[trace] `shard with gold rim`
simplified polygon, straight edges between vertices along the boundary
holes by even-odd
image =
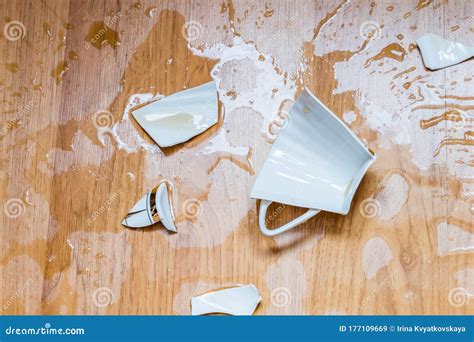
[[[156,185],[153,189],[140,199],[129,212],[122,222],[123,225],[130,228],[142,228],[150,226],[156,223],[161,222],[166,229],[172,232],[177,232],[173,210],[172,201],[172,192],[173,186],[171,182],[165,180]]]

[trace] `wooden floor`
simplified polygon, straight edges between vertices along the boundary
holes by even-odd
[[[429,32],[474,46],[474,3],[467,1],[233,1],[177,1],[1,0],[0,72],[1,130],[0,180],[0,301],[2,314],[190,314],[190,297],[230,285],[254,283],[263,298],[255,314],[474,314],[474,125],[473,60],[433,73],[424,67],[414,40]],[[263,237],[257,223],[258,203],[249,197],[250,190],[280,126],[282,115],[305,86],[350,126],[377,155],[377,161],[363,179],[347,216],[324,212],[294,230],[275,238]],[[184,144],[161,151],[129,114],[129,109],[155,96],[164,96],[213,80],[219,88],[220,118],[217,126]],[[164,178],[174,182],[178,234],[170,234],[159,224],[143,230],[125,229],[120,221],[140,197]],[[272,205],[267,220],[274,228],[302,213],[305,209]]]

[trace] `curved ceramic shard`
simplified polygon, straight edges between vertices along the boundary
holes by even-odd
[[[250,194],[251,198],[281,203],[310,209],[327,211],[347,215],[353,197],[365,173],[375,160],[375,156],[365,145],[345,124],[308,90],[304,89],[290,111],[287,124],[279,133],[268,154],[261,168]],[[307,214],[313,216],[317,213],[313,211]]]
[[[433,33],[429,33],[416,41],[422,55],[423,61],[426,67],[432,70],[436,70],[457,64],[466,60],[474,56],[474,47],[469,46],[459,43],[447,40]]]
[[[218,122],[218,107],[217,90],[214,82],[210,82],[200,86],[182,91],[151,103],[137,109],[132,112],[133,116],[141,126],[160,147],[169,147],[186,141],[202,133]]]
[[[260,294],[255,286],[251,284],[248,285],[240,286],[207,293],[196,297],[193,297],[191,302],[192,308],[192,315],[201,315],[215,313],[222,313],[232,315],[252,315],[261,300]]]
[[[141,228],[149,226],[161,221],[164,227],[168,230],[176,233],[177,231],[174,221],[174,216],[171,198],[172,192],[172,183],[168,181],[162,181],[138,201],[135,205],[129,212],[122,222],[123,225],[130,228]]]

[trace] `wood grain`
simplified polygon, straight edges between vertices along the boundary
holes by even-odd
[[[190,297],[229,285],[255,283],[263,299],[255,314],[474,314],[473,208],[473,145],[461,140],[472,128],[472,60],[434,73],[424,68],[414,40],[430,31],[474,45],[473,26],[474,4],[462,1],[345,2],[227,1],[30,1],[0,1],[0,10],[5,28],[19,22],[20,39],[5,33],[0,37],[1,159],[0,301],[3,314],[190,314]],[[289,233],[273,239],[260,234],[257,221],[258,203],[249,198],[250,189],[274,139],[271,128],[279,110],[288,105],[305,86],[341,118],[354,114],[350,127],[377,153],[377,161],[360,184],[347,217],[324,212]],[[167,95],[213,80],[219,81],[220,117],[217,125],[189,142],[161,151],[127,112],[137,94]],[[178,234],[169,234],[159,225],[140,230],[125,229],[120,222],[139,198],[162,178],[175,182]],[[274,204],[269,211],[269,224],[275,228],[306,210]],[[426,130],[419,124],[454,108],[462,108],[462,122],[443,120]],[[393,43],[406,52],[400,60],[383,52]],[[410,140],[397,143],[397,134],[406,129]],[[376,215],[364,212],[366,203],[375,203]],[[459,139],[440,147],[440,156],[433,155],[444,139]],[[381,52],[383,56],[366,67],[367,61]]]

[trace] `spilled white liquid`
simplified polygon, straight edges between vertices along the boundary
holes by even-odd
[[[363,248],[362,257],[362,264],[365,275],[368,280],[374,278],[379,270],[389,265],[389,264],[393,258],[392,252],[390,248],[386,242],[382,238],[378,237],[374,237],[366,242]]]
[[[438,254],[442,256],[447,254],[454,253],[470,252],[474,251],[474,234],[467,231],[456,225],[447,223],[446,222],[442,222],[437,225]]]
[[[66,309],[68,314],[81,314],[106,313],[109,307],[120,301],[122,287],[128,275],[132,260],[132,247],[128,239],[127,230],[119,233],[94,233],[82,231],[74,232],[68,236],[67,242],[73,255],[71,263],[67,269],[63,271],[60,281],[66,283],[55,286],[49,295],[48,301],[55,301],[61,296],[66,296],[76,304],[74,312],[72,306]],[[76,290],[71,293],[63,293],[64,285]],[[77,287],[76,284],[83,284]]]
[[[357,109],[363,118],[362,128],[368,128],[376,133],[375,144],[383,149],[389,149],[395,145],[410,145],[411,162],[422,170],[427,170],[433,165],[445,165],[448,153],[447,168],[450,174],[459,178],[472,178],[472,166],[467,165],[472,159],[472,148],[462,149],[457,146],[444,147],[439,155],[435,156],[435,151],[444,138],[462,138],[465,132],[473,129],[473,121],[466,120],[456,125],[446,122],[424,129],[420,128],[420,120],[432,118],[445,112],[442,108],[432,108],[416,109],[421,105],[429,105],[460,104],[464,106],[471,106],[473,102],[466,99],[449,100],[439,97],[445,93],[460,96],[470,96],[470,83],[462,80],[472,78],[472,72],[462,64],[450,67],[450,74],[455,82],[447,82],[441,73],[426,71],[419,51],[409,45],[426,32],[425,28],[417,26],[417,15],[403,17],[402,13],[414,12],[411,2],[396,3],[397,16],[387,11],[385,6],[375,6],[373,10],[373,25],[378,27],[366,48],[354,54],[349,59],[336,63],[334,67],[337,84],[334,94],[340,94],[347,91],[354,91]],[[367,9],[353,2],[346,5],[344,11],[356,14],[351,19],[351,25],[346,25],[338,30],[339,34],[331,39],[330,30],[324,26],[320,34],[328,37],[320,44],[314,44],[315,54],[320,56],[335,51],[357,51],[368,37],[363,35],[363,29],[367,26],[366,13],[358,14]],[[374,57],[390,44],[398,44],[407,52],[402,61],[385,57],[367,64],[369,58]],[[442,17],[442,6],[428,6],[418,11],[423,14],[429,11],[436,22]],[[458,21],[460,28],[455,34],[465,37],[469,36],[469,20],[461,17]],[[361,32],[352,39],[336,39],[342,35],[352,35],[355,28],[359,27]],[[435,33],[443,35],[441,24],[432,27]],[[399,39],[394,33],[403,33]],[[460,159],[465,163],[456,163]],[[369,80],[364,83],[359,80]]]
[[[50,240],[54,237],[58,230],[58,223],[53,217],[47,200],[43,195],[39,194],[32,188],[17,197],[7,198],[0,213],[0,219],[8,225],[9,234],[5,235],[1,242],[0,257],[7,253],[10,246],[16,242],[20,242],[26,244],[30,243],[36,240]]]
[[[219,98],[223,103],[227,114],[240,107],[250,108],[262,115],[263,121],[261,131],[265,136],[270,137],[269,128],[271,121],[276,119],[280,105],[285,100],[293,100],[296,90],[295,82],[286,78],[281,72],[277,72],[272,57],[263,54],[257,50],[254,44],[245,42],[240,36],[233,37],[233,43],[229,46],[219,43],[201,50],[195,48],[191,46],[189,48],[195,55],[218,60],[212,71],[211,75],[216,82],[219,94]],[[235,82],[236,78],[241,80]]]
[[[389,176],[380,192],[375,195],[375,199],[380,205],[378,216],[383,222],[389,221],[399,214],[400,211],[407,201],[409,194],[409,185],[403,175],[395,172]]]
[[[454,277],[457,283],[457,286],[462,288],[465,289],[469,296],[474,297],[474,268],[468,268],[457,271],[454,275]]]
[[[89,165],[98,166],[104,161],[109,160],[113,154],[115,148],[107,141],[110,141],[108,137],[102,136],[101,137],[104,148],[94,144],[81,130],[78,130],[72,139],[71,150],[63,150],[58,148],[54,148],[49,151],[46,157],[46,167],[43,171],[51,175],[57,175],[69,171],[72,167]]]
[[[0,273],[3,279],[9,279],[2,283],[2,290],[0,293],[0,312],[12,312],[13,308],[23,309],[25,314],[38,314],[41,307],[42,295],[42,285],[43,273],[38,263],[27,255],[19,255],[12,259],[7,263],[0,267]]]
[[[134,153],[143,150],[153,153],[161,153],[159,147],[153,143],[149,143],[144,139],[142,138],[133,125],[131,120],[130,110],[138,105],[146,102],[163,98],[164,96],[157,94],[146,93],[142,94],[135,94],[131,95],[122,115],[122,118],[119,122],[115,123],[110,127],[98,128],[98,138],[105,146],[104,141],[105,137],[109,134],[113,137],[117,144],[117,148],[125,150],[128,153]]]
[[[351,125],[357,118],[357,116],[355,112],[353,111],[348,111],[343,114],[343,120],[349,125]]]

